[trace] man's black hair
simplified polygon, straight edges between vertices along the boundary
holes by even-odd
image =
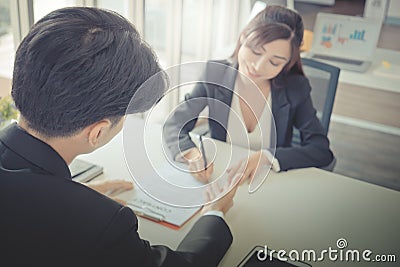
[[[12,94],[16,105],[30,128],[47,137],[63,137],[70,136],[93,123],[109,117],[115,124],[124,114],[132,97],[140,86],[150,77],[161,70],[155,55],[151,49],[141,38],[134,26],[123,17],[114,12],[95,8],[77,7],[59,9],[52,12],[37,22],[23,40],[18,49],[16,54],[13,77]],[[151,107],[161,94],[163,89],[153,87],[147,92],[146,103],[141,102],[137,110],[145,110]]]

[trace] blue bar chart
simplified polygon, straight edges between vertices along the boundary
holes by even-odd
[[[350,34],[349,38],[353,40],[365,41],[363,40],[365,40],[364,36],[365,38],[365,30],[360,31],[356,30],[354,32]]]

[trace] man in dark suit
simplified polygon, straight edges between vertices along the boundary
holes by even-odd
[[[163,246],[153,246],[139,237],[137,217],[130,209],[83,185],[72,181],[68,165],[77,155],[90,152],[104,145],[121,130],[126,109],[132,97],[146,80],[161,70],[153,53],[130,23],[122,17],[112,12],[93,8],[65,8],[50,13],[34,25],[17,50],[14,69],[12,95],[21,115],[19,123],[10,126],[0,132],[0,264],[6,266],[26,265],[36,266],[217,266],[232,242],[232,235],[222,215],[230,209],[235,189],[220,200],[204,208],[203,215],[194,225],[175,251]],[[134,108],[136,112],[146,111],[163,94],[164,86],[155,86],[148,90]]]

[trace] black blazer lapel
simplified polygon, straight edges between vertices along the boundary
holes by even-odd
[[[212,137],[218,139],[222,141],[226,141],[226,133],[229,115],[232,99],[234,87],[236,79],[237,71],[236,69],[230,66],[226,66],[225,70],[222,77],[220,84],[216,85],[212,93],[215,95],[209,99],[209,105],[210,111],[209,116],[210,122],[210,128],[212,131]]]
[[[286,135],[289,119],[290,109],[290,105],[285,94],[285,90],[281,88],[277,89],[278,88],[272,88],[271,92],[272,102],[272,111],[275,123],[276,131],[276,146],[284,146],[285,144]],[[273,144],[273,139],[272,139],[270,144]],[[271,138],[275,138],[272,134]]]

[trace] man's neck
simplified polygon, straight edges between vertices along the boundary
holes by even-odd
[[[32,130],[22,118],[21,118],[18,124],[21,128],[31,135],[47,144],[55,150],[64,160],[67,164],[68,165],[72,162],[75,157],[81,153],[77,152],[76,145],[74,145],[74,137],[64,137],[46,138],[36,131]]]

